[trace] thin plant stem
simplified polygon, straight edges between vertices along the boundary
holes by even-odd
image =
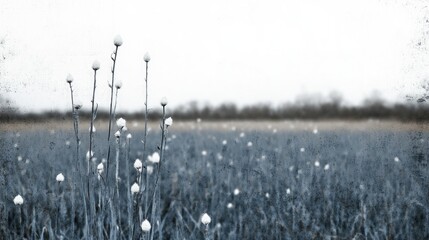
[[[106,177],[109,176],[110,155],[110,143],[112,123],[113,116],[112,113],[113,101],[114,81],[114,77],[116,62],[118,51],[119,46],[116,46],[116,48],[111,58],[113,62],[112,71],[111,69],[112,74],[111,83],[111,96],[110,100],[109,117],[108,138],[107,136],[108,145],[108,149],[106,167]],[[108,183],[106,186],[107,190],[108,188]],[[107,181],[106,181],[107,183],[109,182]]]
[[[85,186],[83,183],[82,176],[82,172],[80,168],[80,163],[79,159],[80,153],[80,149],[79,128],[79,120],[78,109],[74,107],[73,90],[71,83],[69,83],[70,87],[72,104],[72,110],[74,123],[74,127],[76,142],[76,164],[75,173],[79,172],[81,176],[82,177],[79,177],[81,184],[81,192],[84,206],[85,228],[84,226],[85,232],[86,237],[90,237],[89,234],[88,215],[86,199],[84,190]]]
[[[160,161],[159,161],[157,174],[155,182],[154,189],[152,196],[151,208],[152,212],[151,220],[155,223],[157,221],[153,221],[155,216],[154,217],[155,211],[155,206],[154,206],[156,201],[155,197],[157,190],[160,191],[159,187],[158,186],[158,182],[160,178],[161,168],[163,161],[164,150],[165,138],[166,131],[165,118],[165,106],[163,106],[162,122],[161,127],[161,136],[160,157]],[[153,237],[154,231],[151,231],[151,237],[149,238],[153,239]],[[160,230],[161,221],[159,221],[158,230]],[[149,207],[145,213],[145,219],[146,217],[149,209]],[[159,237],[162,238],[162,233],[159,231]],[[158,198],[158,203],[160,200],[160,198],[159,200]],[[158,197],[159,198],[159,194]]]
[[[147,168],[149,162],[145,161],[147,155],[148,155],[146,151],[147,139],[147,133],[148,113],[148,62],[146,62],[145,86],[145,122],[144,131],[143,150],[143,159],[146,164],[146,170],[144,174],[146,176],[145,189],[148,189],[149,187]],[[145,198],[145,211],[146,211],[148,199],[148,195],[146,193]],[[146,219],[146,215],[145,213],[145,217]]]

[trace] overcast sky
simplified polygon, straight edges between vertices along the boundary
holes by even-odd
[[[172,106],[178,106],[192,100],[217,104],[224,102],[234,102],[242,105],[263,102],[275,105],[294,100],[299,96],[305,95],[315,97],[326,96],[332,91],[340,92],[348,103],[356,105],[376,91],[389,101],[403,101],[405,94],[418,92],[420,83],[429,76],[428,58],[425,49],[426,45],[425,22],[428,10],[424,1],[392,0],[273,0],[269,1],[237,0],[203,1],[199,0],[143,1],[79,0],[68,1],[46,0],[0,0],[0,39],[4,37],[4,43],[0,48],[0,53],[7,58],[0,61],[0,94],[11,100],[23,111],[46,110],[68,110],[70,102],[68,84],[64,81],[69,72],[74,76],[76,92],[84,104],[89,108],[92,88],[92,61],[98,59],[101,63],[97,87],[96,100],[102,108],[107,108],[109,99],[110,55],[113,50],[113,39],[116,34],[123,36],[124,44],[118,49],[117,76],[125,84],[119,93],[118,109],[129,111],[142,110],[144,105],[144,54],[147,50],[152,58],[149,68],[149,105],[155,108],[163,95],[167,97]]]

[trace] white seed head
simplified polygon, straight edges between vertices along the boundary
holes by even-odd
[[[149,232],[151,228],[151,226],[150,222],[146,219],[142,222],[141,227],[143,232]]]
[[[136,159],[134,163],[134,167],[137,171],[142,172],[142,163],[140,159]]]
[[[61,182],[63,182],[65,178],[63,174],[61,173],[59,173],[56,177],[56,181]]]
[[[17,195],[13,200],[14,204],[17,205],[22,205],[24,201],[24,200],[21,195]]]
[[[173,124],[173,120],[170,116],[169,118],[165,119],[165,125],[168,127],[172,125]]]
[[[153,154],[148,156],[148,160],[153,163],[159,163],[160,159],[160,156],[158,152],[154,152]]]
[[[97,169],[99,175],[100,174],[104,171],[104,167],[103,163],[101,163],[97,165]]]
[[[305,152],[305,148],[301,147],[303,148],[300,148],[300,152]]]
[[[115,84],[115,88],[120,89],[122,88],[123,84],[121,80],[116,80]]]
[[[114,135],[115,135],[116,138],[120,138],[121,133],[120,133],[119,129],[118,131],[116,131]]]
[[[93,158],[94,154],[93,150],[92,152],[91,150],[91,156],[89,150],[86,154],[86,159],[89,160],[91,159],[89,158]]]
[[[207,151],[205,150],[204,150],[201,152],[202,156],[206,156],[207,155]]]
[[[234,190],[233,194],[236,195],[236,196],[240,194],[240,190],[237,188],[235,189]]]
[[[123,43],[122,37],[120,35],[116,35],[114,39],[114,45],[118,47],[122,45]]]
[[[95,60],[92,65],[92,69],[95,71],[98,71],[96,70],[100,69],[100,62],[97,60]]]
[[[134,183],[131,187],[131,191],[134,195],[134,193],[138,193],[140,190],[140,188],[138,184],[136,183]]]
[[[146,169],[147,173],[147,174],[151,175],[153,172],[153,167],[154,166],[150,165],[149,166],[148,165]]]
[[[233,208],[233,204],[232,203],[228,203],[227,206],[228,210],[229,209]]]
[[[211,217],[206,213],[204,213],[201,218],[201,222],[205,225],[206,225],[210,224],[211,220]]]
[[[96,130],[95,126],[92,126],[92,133],[95,133],[96,131]],[[88,131],[91,132],[91,127],[89,127]]]
[[[330,166],[331,165],[327,164],[324,166],[324,170],[329,170]]]
[[[73,107],[77,110],[81,109],[82,107],[83,106],[81,101],[77,99],[78,100],[74,100],[74,104]]]
[[[223,140],[222,143],[223,145],[227,145],[227,140]]]
[[[394,160],[395,162],[399,162],[401,160],[397,157],[395,157]]]
[[[288,194],[288,196],[291,192],[290,188],[287,188],[286,190],[286,194]]]
[[[69,83],[69,84],[73,82],[73,80],[74,80],[72,75],[70,74],[68,74],[66,78],[67,83]]]
[[[126,137],[127,139],[131,139],[132,137],[132,136],[129,132]]]
[[[253,143],[249,141],[247,144],[247,147],[252,147],[253,145]]]
[[[146,52],[144,56],[144,60],[145,62],[149,62],[151,59],[151,58],[148,52]]]
[[[122,118],[119,118],[116,122],[118,128],[120,128],[120,129],[126,126],[126,120]]]
[[[316,128],[314,129],[313,130],[313,134],[318,134],[318,129]]]
[[[165,107],[168,103],[168,101],[166,97],[163,97],[160,102],[161,106]]]
[[[320,163],[317,159],[314,163],[315,167],[319,167],[320,165]]]

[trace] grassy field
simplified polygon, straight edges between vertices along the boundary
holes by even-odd
[[[87,172],[76,173],[76,144],[71,121],[38,124],[20,123],[0,125],[1,173],[1,216],[0,229],[1,239],[77,239],[90,238],[86,233],[83,195],[87,200],[90,234],[95,239],[324,239],[429,239],[429,211],[428,128],[423,124],[372,121],[354,122],[335,121],[317,122],[284,121],[268,122],[176,122],[168,129],[163,165],[147,163],[147,156],[158,151],[161,135],[158,123],[151,123],[147,145],[148,151],[144,154],[142,124],[129,123],[130,141],[122,133],[118,147],[113,141],[111,146],[114,159],[117,148],[119,162],[118,196],[114,192],[115,180],[113,175],[97,174],[96,167],[107,156],[106,123],[96,123],[94,158],[89,161],[92,170],[88,181],[82,181]],[[87,162],[85,155],[89,146],[88,123],[81,123],[80,163],[86,170]],[[143,172],[141,195],[131,193],[130,188],[140,174],[132,165],[138,157],[147,165]],[[150,233],[142,233],[139,226],[144,218],[148,218],[152,225]],[[199,219],[204,212],[211,216],[211,223],[206,226]],[[14,205],[13,198],[20,193],[24,200],[23,205]],[[153,190],[159,166],[160,170],[159,192]],[[66,179],[60,183],[55,179],[58,173],[63,173]],[[155,195],[159,201],[150,209],[148,204]],[[150,211],[157,211],[156,217],[150,218]],[[111,169],[117,169],[112,160]]]

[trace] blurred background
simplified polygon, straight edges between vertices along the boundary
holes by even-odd
[[[93,81],[92,62],[97,59],[101,62],[98,78],[96,98],[102,118],[109,105],[110,91],[107,83],[110,79],[111,54],[114,49],[113,38],[120,33],[125,43],[119,48],[116,75],[124,84],[118,95],[118,112],[130,117],[143,116],[145,64],[142,57],[148,51],[152,58],[149,64],[149,107],[154,114],[159,110],[159,100],[164,96],[168,97],[170,110],[176,118],[253,119],[282,118],[374,118],[425,119],[429,56],[427,52],[427,38],[429,30],[427,1],[416,0],[378,1],[367,0],[357,1],[328,0],[323,2],[309,0],[233,1],[219,1],[204,3],[195,0],[177,1],[66,1],[43,0],[35,2],[22,0],[14,1],[0,0],[0,100],[2,121],[22,118],[64,116],[70,108],[69,87],[65,80],[68,73],[74,76],[73,86],[78,97],[83,103],[83,111],[89,112]]]

